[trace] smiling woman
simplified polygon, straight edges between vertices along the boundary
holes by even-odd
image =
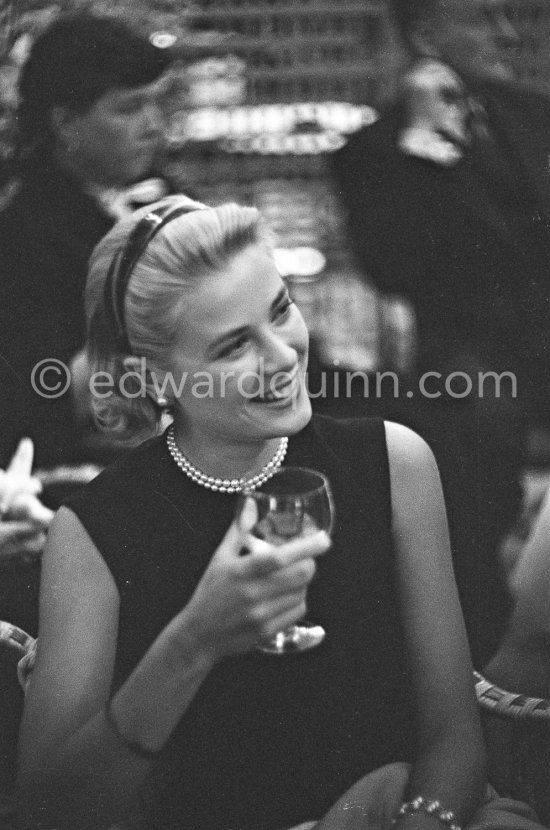
[[[141,394],[120,394],[94,401],[99,420],[134,440],[140,420],[145,435],[158,420],[160,398],[175,420],[176,432],[199,466],[216,456],[218,469],[235,468],[234,452],[226,462],[227,444],[240,441],[243,468],[256,455],[256,442],[301,429],[312,416],[305,385],[309,334],[276,268],[269,244],[270,237],[256,210],[229,205],[205,213],[199,204],[173,196],[155,212],[141,211],[141,219],[121,255],[115,256],[134,219],[118,225],[97,249],[92,260],[88,288],[89,344],[95,366],[112,377],[120,392],[119,379],[135,368]],[[141,388],[141,359],[146,359],[146,388]],[[106,330],[105,320],[114,320],[115,329]],[[162,245],[151,238],[161,233]],[[143,238],[136,232],[145,227]]]
[[[205,830],[276,830],[309,822],[323,830],[345,830],[371,814],[386,826],[391,815],[407,830],[433,830],[435,822],[452,829],[472,815],[484,785],[483,754],[466,640],[451,567],[444,506],[436,467],[428,447],[408,429],[377,420],[338,422],[312,414],[305,386],[309,334],[275,266],[269,238],[257,209],[228,204],[210,209],[182,197],[170,197],[118,224],[94,250],[87,287],[88,349],[93,368],[111,375],[114,387],[94,405],[104,427],[129,435],[162,432],[164,410],[170,410],[171,427],[133,449],[64,504],[54,521],[44,559],[38,656],[27,698],[21,740],[22,827],[49,826],[95,830],[138,816],[146,830],[179,830],[183,826]],[[252,486],[258,491],[283,467],[315,467],[330,483],[336,515],[332,544],[321,529],[283,542],[257,538],[252,500],[235,516],[243,491]],[[259,652],[254,646],[302,619],[307,613],[329,633],[313,651],[278,658]],[[407,781],[407,793],[420,798],[399,808]],[[133,372],[134,389],[118,381]],[[381,778],[375,770],[397,761]]]

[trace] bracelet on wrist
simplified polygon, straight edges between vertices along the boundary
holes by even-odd
[[[454,813],[450,810],[443,808],[439,801],[427,799],[423,796],[419,795],[408,801],[403,803],[393,820],[392,824],[394,825],[409,815],[421,813],[435,818],[449,830],[461,830],[460,825],[456,822]]]
[[[107,724],[120,743],[126,747],[132,754],[147,760],[153,760],[158,758],[163,750],[151,750],[141,745],[140,743],[129,738],[122,733],[115,719],[112,709],[112,697],[108,702],[104,710],[104,716]]]
[[[474,670],[475,690],[479,705],[497,715],[508,718],[550,719],[550,701],[545,699],[532,697],[517,693],[507,691],[492,683],[478,672]]]

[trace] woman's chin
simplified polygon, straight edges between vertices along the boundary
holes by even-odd
[[[291,432],[289,429],[289,434],[295,434],[304,428],[309,422],[312,416],[312,408],[310,400],[305,390],[303,393],[303,400],[300,405],[296,410],[296,428]]]
[[[286,401],[262,402],[251,402],[249,409],[249,416],[251,415],[256,423],[261,423],[272,436],[291,435],[296,434],[304,428],[312,417],[312,407],[306,391],[302,386],[297,395]]]

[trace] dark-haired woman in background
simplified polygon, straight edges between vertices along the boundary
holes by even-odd
[[[87,261],[94,246],[120,217],[136,206],[126,192],[129,185],[148,180],[133,196],[139,204],[154,201],[173,189],[160,177],[152,177],[163,134],[159,100],[164,76],[172,57],[117,20],[80,13],[57,18],[36,40],[20,77],[15,164],[21,187],[0,217],[0,466],[8,462],[22,436],[30,436],[34,441],[37,466],[44,467],[82,459],[82,446],[74,426],[69,391],[61,394],[67,378],[60,364],[51,364],[52,358],[67,365],[84,340],[83,297]],[[31,370],[42,361],[50,361],[35,376],[33,389]]]

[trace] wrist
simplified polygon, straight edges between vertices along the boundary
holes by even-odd
[[[392,825],[397,825],[399,829],[405,825],[411,828],[415,826],[424,826],[430,823],[439,825],[441,830],[462,830],[457,822],[453,811],[446,808],[437,800],[427,798],[421,795],[417,795],[409,801],[404,802],[399,809],[393,820]]]
[[[196,616],[187,605],[176,617],[168,631],[175,660],[186,663],[193,662],[198,673],[208,674],[223,655],[221,651],[219,637],[215,637],[201,618]]]
[[[105,718],[112,733],[136,755],[152,756],[161,751],[192,699],[212,668],[213,662],[208,651],[199,647],[188,628],[175,617],[149,649],[145,657],[118,691],[105,713]]]
[[[437,816],[428,814],[421,812],[407,814],[403,816],[396,822],[396,817],[392,822],[392,830],[447,830],[446,826],[440,822]]]
[[[124,746],[131,754],[144,760],[150,762],[156,760],[162,752],[164,742],[157,746],[146,746],[143,740],[138,737],[134,737],[125,733],[119,724],[118,717],[113,707],[113,700],[111,697],[108,701],[104,710],[104,719],[110,731],[120,745]]]

